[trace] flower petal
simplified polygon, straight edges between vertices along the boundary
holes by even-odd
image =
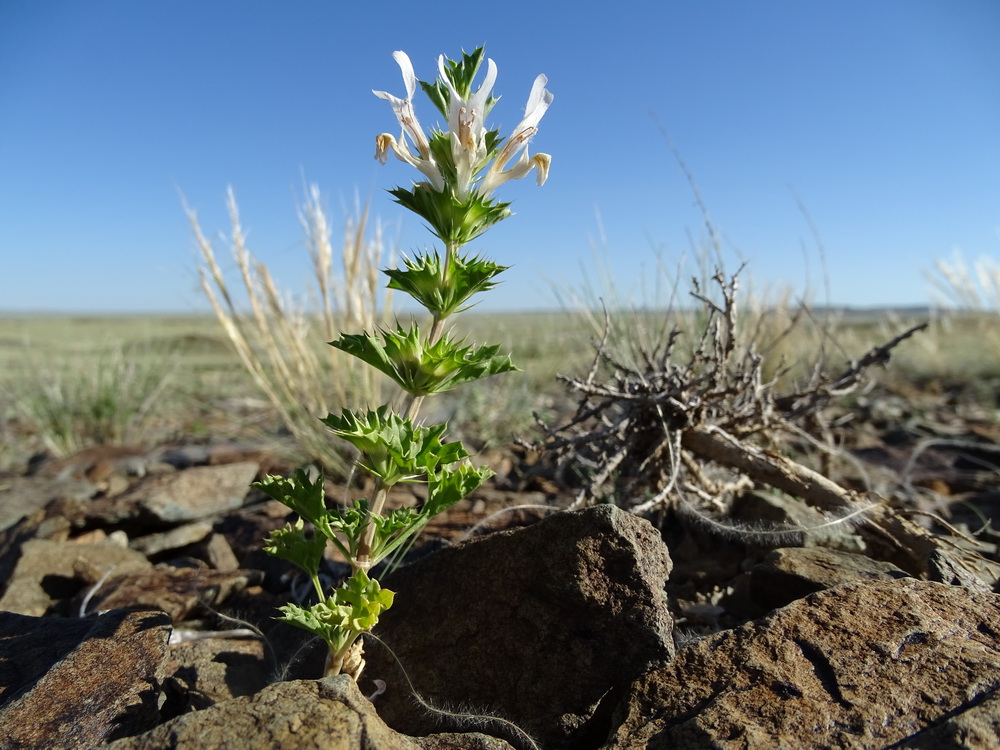
[[[416,90],[416,76],[410,59],[404,51],[394,51],[392,56],[400,67],[407,93],[407,98],[411,100]]]
[[[407,54],[402,51],[395,51],[393,57],[401,69],[407,95],[406,99],[401,99],[384,91],[372,91],[376,96],[389,102],[405,135],[409,138],[423,159],[429,159],[429,148],[427,139],[416,117],[412,100],[416,90],[416,76],[411,62]]]

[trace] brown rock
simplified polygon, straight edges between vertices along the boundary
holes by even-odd
[[[255,694],[265,687],[274,668],[268,657],[266,644],[262,640],[214,637],[172,644],[161,669],[165,677],[164,690],[169,697],[163,712],[177,715],[192,710],[199,710],[232,698]]]
[[[1000,678],[1000,595],[975,593],[938,583],[903,579],[841,586],[813,594],[759,620],[699,641],[679,651],[672,665],[651,671],[634,682],[616,713],[616,725],[605,747],[609,749],[654,748],[882,748],[901,742],[977,706],[995,690]]]
[[[578,512],[558,513],[527,528],[495,534],[442,550],[392,574],[383,583],[397,593],[394,605],[383,616],[375,633],[393,649],[417,691],[434,706],[467,706],[476,712],[501,715],[537,738],[545,748],[582,747],[595,731],[602,738],[611,726],[602,723],[601,704],[612,687],[622,686],[655,665],[666,663],[672,655],[671,620],[667,612],[664,584],[671,568],[668,553],[657,531],[649,523],[610,505]],[[394,660],[380,644],[366,645],[367,666],[361,685],[376,678],[386,681],[388,690],[378,698],[379,713],[393,728],[414,736],[449,726],[445,720],[418,707]]]
[[[158,723],[158,670],[166,649],[170,631],[168,618],[161,612],[117,610],[93,619],[42,619],[0,612],[0,748],[84,748],[149,729]]]
[[[42,616],[59,601],[72,599],[86,587],[93,586],[105,574],[112,571],[119,573],[148,569],[151,565],[142,554],[112,543],[84,544],[36,539],[25,542],[6,591],[0,601],[0,610],[34,616]]]
[[[994,692],[980,703],[972,706],[938,724],[929,727],[925,730],[912,736],[898,746],[899,750],[994,750],[1000,746],[1000,697]]]
[[[113,475],[143,477],[147,472],[147,466],[151,461],[147,450],[137,446],[99,445],[84,449],[72,455],[62,458],[44,460],[33,467],[32,475],[51,478],[85,478],[94,483],[100,485]]]
[[[192,713],[182,715],[142,735],[118,740],[108,746],[109,750],[239,750],[262,748],[281,750],[441,750],[445,748],[475,750],[510,750],[511,746],[501,740],[481,734],[448,734],[419,738],[409,738],[392,730],[378,717],[372,704],[362,696],[353,680],[344,674],[319,681],[300,681],[277,683],[252,696],[238,698]]]
[[[201,605],[216,606],[261,576],[257,571],[235,571],[227,572],[198,568],[179,568],[161,563],[152,569],[109,578],[91,598],[90,608],[107,610],[130,606],[159,607],[169,615],[174,623],[179,623],[188,618],[193,611]]]
[[[891,563],[876,560],[860,554],[818,547],[784,548],[771,551],[764,559],[736,581],[733,599],[725,604],[728,608],[750,617],[757,617],[815,592],[846,583],[879,580],[891,580],[908,577],[907,573]]]

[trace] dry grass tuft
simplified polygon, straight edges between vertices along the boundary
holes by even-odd
[[[932,286],[932,290],[939,303],[946,307],[954,307],[964,311],[987,312],[1000,312],[1000,263],[988,256],[983,256],[974,262],[971,270],[962,255],[956,252],[950,260],[940,259],[935,261],[933,271],[926,274]]]
[[[249,310],[241,310],[225,278],[212,243],[205,237],[193,209],[186,208],[202,260],[199,270],[201,286],[242,363],[259,389],[265,394],[292,436],[301,455],[321,462],[328,471],[343,476],[349,472],[351,459],[340,445],[334,443],[319,418],[348,405],[382,402],[381,386],[370,367],[326,344],[345,330],[369,330],[386,319],[390,306],[390,292],[381,290],[379,269],[385,254],[380,226],[376,223],[370,234],[368,205],[347,219],[339,252],[334,251],[331,227],[317,187],[312,186],[300,213],[310,255],[315,286],[312,312],[295,306],[279,292],[267,267],[251,255],[242,229],[236,199],[231,189],[226,193],[231,229],[230,244]],[[336,256],[340,256],[340,278],[334,268]]]

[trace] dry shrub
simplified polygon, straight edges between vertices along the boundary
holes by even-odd
[[[300,213],[310,255],[314,282],[312,311],[295,305],[278,290],[267,267],[252,256],[247,246],[233,190],[227,191],[232,253],[249,310],[242,310],[226,280],[212,244],[204,235],[193,209],[186,209],[201,256],[199,271],[201,286],[244,367],[277,412],[296,443],[300,456],[321,462],[328,471],[343,476],[350,470],[351,457],[331,438],[319,418],[352,404],[381,403],[381,385],[371,368],[326,344],[338,337],[340,330],[370,330],[385,320],[391,304],[390,293],[381,287],[379,270],[385,255],[380,225],[370,227],[367,204],[346,220],[339,252],[334,249],[331,227],[317,187],[312,186]],[[339,276],[334,263],[339,257]]]
[[[927,326],[925,322],[900,333],[837,370],[820,361],[810,374],[790,388],[764,376],[762,356],[752,341],[741,333],[735,278],[717,271],[712,278],[717,300],[712,300],[696,282],[691,293],[704,307],[704,326],[687,334],[675,326],[650,349],[639,347],[634,363],[616,357],[617,345],[606,335],[597,345],[594,361],[586,376],[562,378],[577,399],[577,410],[566,422],[549,429],[546,444],[560,459],[584,470],[584,482],[574,506],[610,501],[635,513],[663,512],[659,518],[678,518],[715,533],[763,545],[801,543],[803,535],[841,531],[856,526],[864,539],[913,574],[982,591],[992,588],[984,561],[949,537],[938,537],[908,520],[874,492],[844,488],[823,471],[797,459],[804,445],[819,453],[838,453],[823,414],[826,406],[864,385],[870,368],[886,365],[895,347]],[[766,487],[803,502],[819,514],[820,522],[763,529],[731,519],[732,501],[758,487]],[[693,340],[683,355],[677,342],[686,337]]]
[[[797,349],[793,360],[778,358],[766,368],[764,349],[793,338],[795,327],[813,320],[804,308],[773,333],[765,305],[741,313],[738,276],[714,272],[709,290],[695,279],[690,294],[700,307],[700,313],[666,311],[657,337],[614,337],[615,328],[610,315],[587,376],[562,378],[578,401],[576,413],[567,423],[549,431],[549,447],[585,471],[586,479],[576,505],[608,500],[638,513],[671,506],[680,498],[694,505],[724,506],[728,500],[761,482],[837,514],[852,514],[865,504],[815,471],[782,458],[781,453],[791,442],[828,453],[837,453],[822,414],[827,404],[861,386],[870,367],[887,363],[892,348],[924,326],[916,326],[834,370],[823,346],[813,351]],[[801,374],[787,378],[793,364]]]

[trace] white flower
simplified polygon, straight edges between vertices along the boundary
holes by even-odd
[[[480,192],[487,195],[500,185],[510,180],[524,178],[533,167],[537,169],[537,185],[542,185],[547,179],[551,157],[547,154],[538,154],[529,158],[527,148],[530,139],[538,131],[538,124],[555,97],[545,87],[547,80],[546,75],[538,75],[535,80],[525,110],[525,115],[506,142],[494,161],[479,187]],[[511,168],[504,168],[517,154],[521,155]]]
[[[491,155],[487,145],[488,132],[485,120],[497,74],[497,66],[492,59],[487,59],[487,72],[479,88],[465,97],[459,93],[447,67],[447,61],[444,55],[438,57],[440,80],[449,91],[447,136],[455,169],[454,182],[446,180],[430,148],[430,144],[416,117],[413,106],[413,99],[418,83],[409,57],[402,50],[392,53],[402,72],[407,97],[403,100],[384,91],[372,91],[375,95],[390,102],[402,129],[399,139],[385,132],[376,137],[376,156],[384,165],[391,151],[401,160],[415,167],[429,178],[432,189],[443,193],[447,188],[457,200],[464,201],[473,190],[486,197],[498,186],[510,180],[523,178],[535,168],[537,184],[542,185],[547,179],[551,158],[548,154],[528,155],[528,144],[537,131],[539,122],[553,101],[553,95],[546,89],[547,77],[542,74],[536,77],[521,121],[496,155],[488,170],[482,176]],[[435,132],[434,138],[443,137]]]
[[[456,181],[455,192],[458,199],[463,200],[467,197],[474,176],[483,165],[488,155],[485,139],[486,133],[484,118],[487,103],[497,76],[497,68],[493,59],[488,59],[487,73],[483,82],[478,90],[465,99],[458,93],[446,71],[444,54],[438,58],[438,66],[441,78],[450,90],[449,125],[453,159],[456,167]]]
[[[376,139],[377,148],[375,156],[381,163],[385,163],[390,149],[401,160],[415,167],[428,177],[434,189],[439,192],[445,188],[444,179],[430,152],[428,141],[416,117],[413,106],[413,97],[416,90],[417,81],[411,61],[404,51],[394,51],[393,56],[401,70],[406,90],[406,99],[401,99],[383,91],[372,91],[376,96],[390,102],[402,130],[398,140],[389,134],[380,134]],[[407,138],[416,150],[416,155],[411,151]]]

